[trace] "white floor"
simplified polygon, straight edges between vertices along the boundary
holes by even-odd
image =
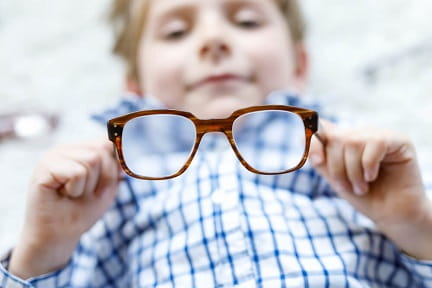
[[[0,112],[36,107],[55,110],[61,114],[62,120],[59,131],[50,137],[29,142],[11,141],[0,143],[0,250],[12,245],[16,238],[23,219],[27,187],[33,167],[43,151],[54,144],[75,141],[90,137],[87,126],[88,114],[115,101],[120,94],[122,87],[122,67],[110,55],[111,35],[102,19],[110,0],[91,1],[11,0],[0,0]],[[429,19],[432,14],[432,0],[362,0],[301,0],[309,22],[309,35],[308,44],[311,55],[312,67],[310,85],[310,93],[326,101],[328,111],[337,113],[344,119],[350,118],[359,124],[367,124],[399,130],[411,136],[419,148],[422,165],[432,167],[432,95],[432,26]]]

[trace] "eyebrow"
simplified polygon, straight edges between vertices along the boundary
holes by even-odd
[[[160,26],[171,17],[176,16],[186,16],[190,17],[191,14],[196,13],[199,8],[200,2],[205,0],[197,0],[193,1],[186,0],[182,1],[174,0],[156,0],[154,1],[159,1],[156,9],[153,10],[155,22],[155,26],[158,27]],[[223,9],[228,9],[245,6],[245,5],[253,7],[260,7],[260,3],[264,1],[269,1],[274,2],[274,0],[221,0]]]
[[[168,14],[171,14],[177,11],[191,10],[196,9],[198,3],[207,0],[200,0],[190,1],[186,0],[182,1],[175,0],[154,0],[158,2],[158,7],[154,10],[158,16],[164,16]],[[222,3],[222,7],[232,6],[251,5],[258,5],[262,2],[268,1],[275,2],[274,0],[259,0],[261,1],[253,0],[220,0]],[[168,4],[166,4],[162,1],[164,1]],[[172,6],[174,2],[175,6]]]
[[[167,4],[162,4],[158,3],[158,5],[156,9],[153,8],[153,12],[157,23],[162,22],[174,14],[183,14],[192,10],[196,10],[196,5],[193,3],[189,1],[182,1],[185,3],[176,3],[177,2],[179,1],[176,0],[166,0]],[[175,6],[171,5],[175,3]],[[158,1],[162,1],[160,0],[155,0]]]

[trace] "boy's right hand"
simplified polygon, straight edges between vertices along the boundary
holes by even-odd
[[[54,149],[46,154],[36,168],[30,186],[30,194],[28,198],[26,215],[23,230],[18,244],[13,251],[9,265],[9,272],[23,279],[48,273],[62,267],[67,264],[82,234],[93,226],[94,224],[112,204],[115,198],[121,173],[121,169],[113,156],[112,143],[104,140],[85,144],[66,146]]]

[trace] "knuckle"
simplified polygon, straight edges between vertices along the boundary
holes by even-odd
[[[354,136],[349,138],[348,138],[346,142],[347,145],[353,148],[361,148],[364,144],[365,140],[358,136]]]
[[[88,173],[86,168],[83,166],[81,165],[77,167],[72,177],[72,180],[79,180],[86,177]]]
[[[102,175],[102,182],[106,182],[110,183],[116,181],[118,177],[118,176],[115,170],[108,168],[110,169],[105,169],[101,175]]]
[[[413,149],[415,149],[415,145],[411,138],[407,137],[409,136],[404,136],[403,135],[402,140],[408,148]]]
[[[339,179],[343,177],[344,176],[345,172],[342,166],[340,165],[336,166],[334,166],[333,169],[330,170],[330,174],[331,178],[335,179]]]
[[[86,162],[89,167],[93,169],[96,168],[99,164],[101,160],[101,156],[97,153],[90,153],[87,157]]]
[[[340,137],[339,133],[338,133],[335,131],[331,130],[327,132],[327,136],[326,136],[329,141],[329,142],[334,143],[340,141]]]
[[[63,144],[53,147],[50,151],[49,149],[48,153],[53,153],[57,154],[62,153],[69,151],[73,149],[76,149],[77,146],[75,145],[67,144]]]
[[[382,138],[384,137],[376,137],[373,141],[375,146],[379,149],[385,149],[387,145],[386,141],[384,141],[386,140]]]
[[[48,150],[43,153],[41,158],[41,162],[44,162],[44,160],[50,159],[58,157],[59,154],[60,156],[60,150],[56,148],[54,148],[49,150]]]

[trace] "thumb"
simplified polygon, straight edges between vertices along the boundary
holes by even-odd
[[[324,144],[320,141],[321,135],[314,135],[311,140],[309,155],[309,160],[313,167],[317,168],[324,165],[326,161],[325,156],[325,148]]]
[[[311,165],[317,168],[324,165],[326,161],[326,155],[325,151],[328,140],[329,135],[329,131],[333,130],[336,126],[329,121],[324,119],[320,119],[319,124],[319,129],[314,135],[311,140],[310,153],[309,151]]]

